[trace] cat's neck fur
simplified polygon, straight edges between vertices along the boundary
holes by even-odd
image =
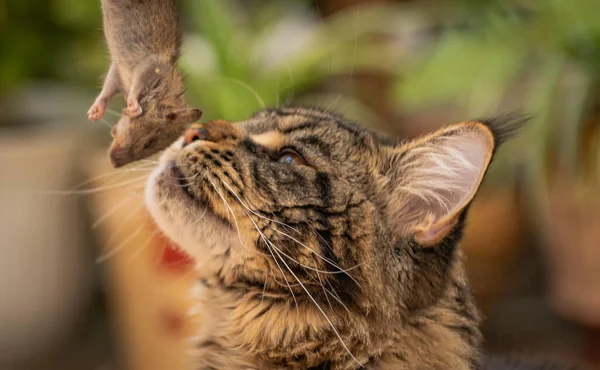
[[[356,360],[351,357],[321,312],[309,301],[299,301],[297,307],[291,297],[287,302],[261,298],[257,291],[247,295],[238,290],[221,286],[215,281],[203,279],[194,294],[201,308],[203,325],[194,343],[195,358],[202,362],[195,364],[200,369],[220,368],[269,370],[280,369],[359,369],[357,360],[367,369],[385,370],[390,369],[473,369],[478,367],[480,360],[481,335],[478,328],[479,318],[463,268],[461,255],[457,258],[450,272],[449,282],[440,298],[431,306],[406,313],[406,307],[398,308],[398,312],[369,312],[370,320],[359,314],[353,315],[348,311],[338,311],[337,317],[328,307],[323,307],[341,337]],[[381,315],[380,325],[373,325],[373,316]],[[366,337],[357,338],[354,333],[369,333]],[[389,321],[386,317],[396,317]]]

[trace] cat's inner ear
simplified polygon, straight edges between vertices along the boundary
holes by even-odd
[[[427,136],[407,143],[394,149],[391,159],[388,177],[391,194],[391,200],[388,205],[388,217],[393,227],[397,228],[404,236],[411,236],[420,244],[426,246],[434,245],[444,239],[455,227],[464,208],[471,202],[479,187],[491,159],[494,147],[494,138],[489,128],[482,123],[468,122],[447,127]]]

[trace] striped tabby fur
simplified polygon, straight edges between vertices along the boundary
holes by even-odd
[[[482,364],[480,321],[464,271],[459,243],[468,207],[496,149],[523,121],[514,119],[492,122],[462,122],[416,140],[399,142],[354,126],[335,114],[307,108],[282,108],[262,111],[244,122],[213,121],[197,128],[200,140],[179,139],[164,153],[147,186],[147,204],[162,231],[196,259],[199,282],[195,294],[203,321],[192,351],[193,369],[252,369],[261,370],[284,369],[340,370],[351,369],[475,369]]]

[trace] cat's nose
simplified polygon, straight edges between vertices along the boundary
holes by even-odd
[[[185,131],[184,136],[183,146],[189,145],[195,141],[201,140],[215,142],[219,142],[229,140],[237,140],[240,136],[239,128],[230,122],[222,120],[216,120],[200,124],[196,124],[191,126]]]
[[[186,130],[184,134],[184,140],[183,142],[184,146],[188,145],[195,141],[202,140],[207,140],[208,138],[206,130],[200,125],[194,125]]]

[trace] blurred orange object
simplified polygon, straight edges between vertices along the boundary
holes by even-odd
[[[106,191],[99,192],[94,198],[94,207],[104,245],[104,255],[98,258],[106,267],[105,282],[113,315],[113,322],[120,340],[118,352],[123,355],[123,368],[134,370],[189,369],[187,357],[188,338],[195,332],[195,321],[188,313],[192,304],[188,293],[194,281],[193,261],[183,253],[157,230],[146,210],[143,199],[144,176],[140,176],[141,171],[130,171],[126,169],[112,175],[100,176],[94,187],[107,187]],[[110,166],[106,154],[103,152],[90,177],[114,171]]]
[[[546,254],[550,271],[549,275],[552,300],[557,310],[564,316],[581,324],[600,329],[600,187],[584,193],[574,184],[557,183],[550,189],[549,198],[550,224],[547,230],[547,240],[543,244],[547,247]]]
[[[488,311],[494,304],[510,288],[506,281],[510,281],[513,269],[518,260],[526,233],[524,216],[521,210],[519,199],[512,189],[484,188],[480,192],[471,206],[469,216],[461,245],[466,257],[466,269],[479,305],[484,311]]]

